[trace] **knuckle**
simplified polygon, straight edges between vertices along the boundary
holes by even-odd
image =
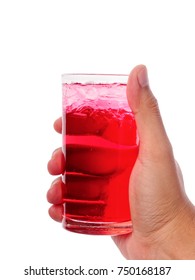
[[[154,113],[155,113],[155,114],[160,116],[159,105],[158,106],[158,101],[152,93],[147,95],[146,94],[145,103],[145,104],[147,107],[148,108]]]

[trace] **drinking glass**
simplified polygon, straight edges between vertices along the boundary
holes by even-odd
[[[127,102],[126,93],[127,75],[89,74],[64,74],[62,77],[62,133],[63,141],[62,148],[66,164],[65,171],[63,175],[64,190],[64,208],[63,227],[68,230],[74,232],[87,234],[108,235],[115,235],[128,233],[132,231],[132,226],[129,199],[129,185],[130,175],[138,154],[138,141],[136,125],[134,116]]]

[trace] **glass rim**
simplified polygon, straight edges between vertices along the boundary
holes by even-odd
[[[64,84],[80,83],[83,84],[112,84],[114,83],[127,84],[128,76],[130,75],[126,74],[118,74],[90,73],[66,73],[61,75],[63,85]]]

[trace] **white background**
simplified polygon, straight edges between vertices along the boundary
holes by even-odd
[[[0,116],[1,134],[0,139],[1,213],[1,251],[4,261],[3,267],[21,278],[24,268],[30,265],[47,265],[60,266],[66,263],[91,262],[99,262],[122,261],[123,259],[110,237],[99,237],[74,234],[63,230],[60,225],[49,218],[47,211],[49,205],[46,200],[46,193],[53,179],[47,172],[47,163],[53,150],[61,145],[61,138],[53,129],[53,122],[61,113],[61,73],[69,72],[129,73],[134,66],[141,63],[147,65],[151,87],[158,100],[165,126],[173,146],[175,154],[183,172],[187,194],[195,204],[195,179],[194,172],[195,144],[194,107],[195,85],[195,14],[194,1],[185,0],[181,1],[136,0],[88,1],[64,0],[0,1]]]

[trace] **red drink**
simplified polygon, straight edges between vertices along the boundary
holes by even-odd
[[[126,233],[131,231],[130,225],[131,221],[129,202],[129,177],[137,156],[138,150],[137,135],[134,117],[127,104],[124,106],[119,106],[118,101],[114,100],[102,98],[99,93],[103,94],[110,93],[116,97],[125,92],[126,85],[122,84],[114,84],[108,85],[96,84],[74,84],[64,86],[65,93],[67,94],[67,90],[77,94],[83,91],[93,94],[98,92],[98,98],[80,100],[79,95],[76,102],[66,103],[63,114],[63,122],[65,126],[63,130],[63,149],[66,160],[66,171],[64,175],[65,189],[65,213],[64,224],[65,228],[76,232],[94,234],[119,234]]]

